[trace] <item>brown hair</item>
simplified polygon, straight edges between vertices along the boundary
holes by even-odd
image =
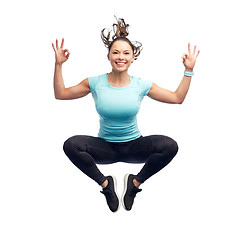
[[[135,61],[140,54],[142,49],[142,45],[141,43],[136,41],[132,42],[126,37],[129,35],[128,29],[129,25],[130,24],[126,24],[124,20],[125,19],[118,18],[115,16],[117,23],[113,24],[113,31],[114,33],[112,37],[111,36],[111,30],[106,30],[109,31],[105,35],[106,29],[105,27],[101,32],[101,38],[105,46],[109,49],[109,53],[114,42],[120,40],[128,42],[132,49],[135,56]],[[112,40],[109,39],[113,38],[112,39]]]

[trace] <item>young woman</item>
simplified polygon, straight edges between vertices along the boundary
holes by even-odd
[[[61,46],[58,46],[58,40],[56,40],[56,47],[52,44],[56,58],[54,78],[54,91],[56,99],[60,99],[64,100],[80,98],[85,96],[91,92],[94,99],[97,111],[100,117],[100,128],[98,137],[79,135],[69,138],[64,144],[64,151],[73,164],[89,177],[97,182],[103,188],[101,192],[105,195],[107,203],[111,211],[115,212],[119,209],[120,201],[116,191],[116,179],[112,176],[104,176],[97,167],[97,164],[109,164],[118,162],[133,163],[145,163],[140,172],[136,175],[130,174],[125,175],[124,180],[124,190],[121,201],[126,210],[131,210],[136,194],[142,190],[138,187],[156,173],[165,167],[175,156],[178,150],[178,145],[174,140],[166,136],[158,135],[142,136],[138,128],[136,116],[139,110],[141,102],[144,96],[148,96],[153,99],[164,103],[181,104],[184,100],[188,91],[193,74],[193,70],[199,51],[197,53],[195,45],[192,53],[188,43],[188,52],[182,56],[185,69],[183,78],[175,93],[159,87],[154,83],[129,75],[128,70],[134,60],[136,60],[141,51],[141,44],[138,42],[132,42],[127,38],[129,25],[125,23],[123,19],[117,19],[117,23],[113,25],[113,36],[111,37],[111,32],[106,33],[105,29],[102,30],[101,37],[105,45],[108,49],[108,59],[112,67],[112,71],[102,75],[85,79],[76,86],[65,88],[62,73],[62,65],[69,57],[70,53],[67,49],[63,49],[64,43],[64,39],[62,39]]]

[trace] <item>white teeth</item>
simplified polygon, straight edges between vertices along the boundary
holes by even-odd
[[[124,65],[126,63],[119,63],[121,62],[117,63],[119,65]]]

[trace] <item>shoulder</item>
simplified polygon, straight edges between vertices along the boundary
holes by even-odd
[[[152,81],[144,79],[143,79],[139,77],[132,76],[132,78],[133,80],[140,90],[140,91],[143,96],[147,95],[152,86]]]
[[[104,80],[106,78],[107,74],[103,74],[101,75],[90,77],[88,79],[89,85],[91,90],[94,90],[98,84],[102,82],[102,80]]]
[[[152,81],[141,78],[142,77],[131,76],[131,77],[133,80],[134,81],[139,85],[152,84]]]

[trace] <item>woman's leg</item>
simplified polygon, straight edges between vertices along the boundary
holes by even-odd
[[[122,197],[123,205],[126,210],[131,210],[133,205],[136,194],[141,191],[138,187],[153,175],[159,171],[167,165],[171,161],[178,151],[178,147],[175,141],[168,137],[157,135],[152,135],[154,136],[142,137],[129,143],[125,148],[126,153],[125,156],[125,162],[134,163],[146,163],[141,170],[137,175],[127,174],[124,179],[124,192]]]
[[[65,141],[63,148],[65,153],[75,166],[79,168],[81,171],[94,180],[100,185],[105,186],[107,178],[101,173],[96,164],[96,163],[103,164],[114,163],[114,153],[111,147],[107,142],[100,138],[88,136],[81,135],[77,135],[72,137]]]
[[[156,135],[152,135],[154,136],[149,136],[150,140],[151,140],[153,145],[154,153],[150,155],[145,164],[139,173],[137,174],[136,179],[138,182],[142,183],[144,182],[153,175],[158,172],[171,162],[172,159],[174,158],[178,151],[178,146],[176,142],[172,139],[168,137],[164,136]]]
[[[146,163],[137,175],[136,174],[135,181],[135,185],[138,187],[140,183],[144,182],[153,175],[158,172],[162,169],[174,158],[178,151],[178,146],[176,142],[172,139],[166,136],[158,135],[151,135],[153,136],[142,137],[134,141],[129,147],[129,151],[130,155],[126,162],[139,163]]]

